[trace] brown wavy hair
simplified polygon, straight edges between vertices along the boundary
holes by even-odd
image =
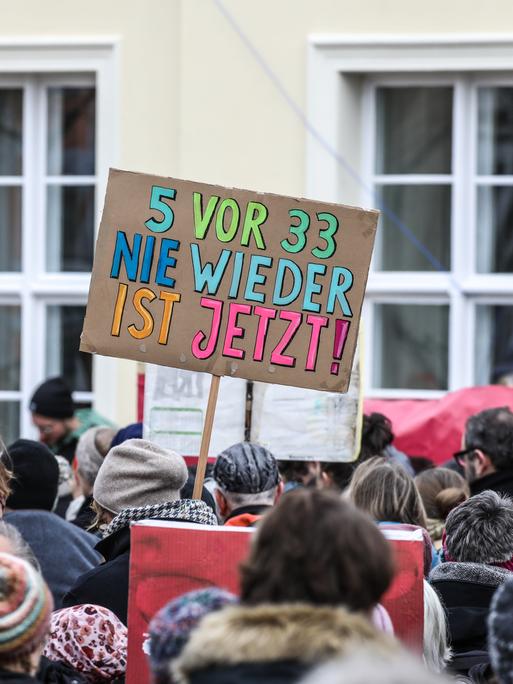
[[[318,605],[343,605],[353,611],[367,611],[377,604],[393,578],[394,570],[391,548],[379,530],[369,517],[333,492],[301,488],[288,493],[282,497],[278,505],[265,516],[258,531],[248,559],[241,567],[241,601],[246,604],[305,602]]]
[[[444,521],[451,510],[468,499],[470,495],[469,486],[465,479],[455,471],[445,468],[440,467],[427,470],[416,476],[415,482],[423,501],[427,516],[432,519],[439,519]]]

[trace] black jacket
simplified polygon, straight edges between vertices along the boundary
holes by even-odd
[[[88,532],[95,518],[95,513],[91,507],[94,500],[92,495],[85,498],[84,501],[80,507],[74,520],[71,521],[74,525]]]
[[[471,495],[473,496],[486,490],[492,490],[498,493],[513,496],[513,469],[508,469],[495,472],[473,481],[470,485]]]
[[[63,662],[56,662],[42,656],[37,674],[37,680],[45,684],[89,684],[84,676]]]
[[[14,672],[10,671],[0,668],[0,682],[3,684],[38,684],[38,680],[28,674]]]
[[[174,666],[180,682],[184,684],[288,684],[299,682],[306,673],[320,663],[351,653],[357,644],[377,654],[388,653],[398,648],[395,642],[374,628],[367,619],[360,615],[350,613],[342,608],[301,604],[264,604],[257,606],[234,606],[210,614],[203,619],[192,635]]]
[[[80,576],[63,599],[63,605],[66,607],[88,603],[99,605],[107,608],[117,615],[122,622],[127,626],[129,570],[130,538],[130,530],[127,526],[98,542],[95,548],[105,559],[104,563]]]
[[[510,571],[502,568],[473,563],[445,562],[434,568],[429,577],[429,581],[439,594],[447,613],[449,630],[454,657],[449,668],[454,671],[466,674],[470,668],[480,663],[487,663],[489,659],[487,651],[487,618],[492,597],[499,586],[513,575]]]

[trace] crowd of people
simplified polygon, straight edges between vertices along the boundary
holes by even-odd
[[[194,475],[181,455],[143,439],[141,423],[118,430],[93,412],[76,413],[69,390],[61,378],[51,378],[35,391],[30,407],[41,441],[19,439],[2,450],[0,467],[0,681],[9,683],[92,684],[125,682],[127,666],[130,524],[142,520],[182,521],[200,526],[255,527],[248,556],[241,566],[238,596],[221,587],[203,587],[174,598],[162,596],[162,606],[150,622],[144,648],[154,684],[336,684],[470,682],[513,684],[513,413],[507,407],[489,408],[467,419],[461,449],[451,461],[437,467],[423,457],[412,458],[395,448],[391,423],[381,414],[364,415],[360,456],[352,463],[326,463],[319,452],[308,462],[277,461],[263,445],[247,442],[229,446],[209,468],[200,499],[192,499]],[[422,539],[423,631],[423,653],[415,653],[401,642],[382,601],[398,570],[392,547],[383,530],[415,530]]]

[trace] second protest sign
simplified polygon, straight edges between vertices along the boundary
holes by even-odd
[[[192,370],[332,392],[347,392],[357,337],[359,321],[379,212],[349,207],[111,169],[96,250],[81,350]]]

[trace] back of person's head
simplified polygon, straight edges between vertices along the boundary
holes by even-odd
[[[76,671],[82,673],[91,684],[113,681],[125,676],[127,659],[127,628],[109,609],[100,606],[89,604],[82,604],[56,611],[51,615],[50,633],[42,654],[52,661],[64,662]]]
[[[426,580],[423,581],[424,593],[424,624],[423,657],[426,667],[432,672],[437,673],[441,673],[445,671],[447,665],[451,659],[451,650],[448,644],[449,639],[446,614],[439,597],[435,590]]]
[[[231,446],[218,455],[214,466],[213,477],[217,486],[232,505],[244,505],[248,503],[273,503],[276,491],[280,478],[277,461],[270,451],[260,445],[249,442],[242,442]]]
[[[47,635],[53,603],[52,597],[43,579],[34,567],[22,559],[7,553],[0,553],[0,668],[20,671],[32,674],[36,671],[43,644]]]
[[[493,669],[499,684],[513,684],[513,622],[512,618],[513,610],[513,577],[500,586],[494,594],[491,604],[487,622],[488,626],[488,649]]]
[[[354,462],[321,462],[321,483],[323,487],[332,488],[341,492],[345,490],[349,485],[355,469],[355,465]]]
[[[37,509],[49,511],[53,510],[58,495],[59,479],[59,465],[54,455],[46,445],[32,440],[19,439],[8,447],[12,471],[11,492],[5,505],[11,510],[32,509]]]
[[[383,455],[384,450],[392,443],[394,437],[390,420],[386,416],[375,412],[371,414],[363,416],[362,429],[360,460],[364,460],[374,456]]]
[[[439,467],[441,468],[432,468],[424,471],[415,477],[415,483],[422,499],[428,518],[435,519],[445,520],[450,511],[464,501],[469,498],[470,494],[468,483],[460,474],[451,469]]]
[[[149,660],[154,684],[171,684],[172,680],[170,672],[171,661],[179,656],[189,638],[191,633],[205,615],[221,609],[225,606],[235,604],[238,600],[235,595],[216,587],[211,587],[192,591],[172,600],[156,613],[149,624]]]
[[[7,500],[11,491],[11,487],[10,485],[12,477],[12,462],[5,446],[0,437],[0,517],[5,509]]]
[[[396,522],[417,525],[425,528],[427,524],[425,510],[419,493],[412,477],[399,465],[383,461],[381,458],[374,458],[360,464],[356,469],[349,488],[349,496],[357,507],[365,511],[375,520],[379,522]]]
[[[394,569],[391,548],[379,530],[369,518],[334,492],[300,488],[282,497],[277,506],[268,513],[261,523],[247,560],[241,568],[241,601],[246,604],[304,602],[319,605],[343,605],[354,611],[371,611],[392,581]]]
[[[180,491],[188,477],[187,467],[183,458],[175,452],[163,448],[149,441],[140,439],[130,439],[111,449],[105,458],[97,474],[93,490],[94,501],[103,509],[115,515],[128,508],[139,508],[180,500]]]
[[[100,467],[110,448],[111,443],[115,433],[114,429],[107,427],[92,427],[82,434],[77,445],[75,455],[77,470],[80,475],[91,488],[93,486]]]
[[[509,408],[505,406],[498,408],[488,409],[468,418],[465,428],[465,448],[479,449],[488,456],[496,470],[501,470],[513,468],[513,414]]]
[[[510,497],[502,496],[492,490],[487,490],[468,499],[450,512],[446,521],[446,549],[452,560],[460,562],[469,562],[487,564],[502,563],[513,559],[513,501]]]
[[[143,426],[142,422],[138,422],[127,425],[123,428],[119,429],[114,435],[110,444],[110,448],[117,446],[130,439],[143,439]]]
[[[455,684],[454,680],[429,672],[422,663],[403,651],[391,651],[389,655],[385,656],[381,653],[377,654],[372,650],[360,649],[340,660],[331,662],[316,669],[305,678],[301,680],[300,684],[410,684]]]
[[[60,420],[65,420],[74,416],[74,405],[70,388],[64,380],[60,377],[54,377],[48,379],[37,387],[30,400],[29,408],[32,413],[48,418]]]

